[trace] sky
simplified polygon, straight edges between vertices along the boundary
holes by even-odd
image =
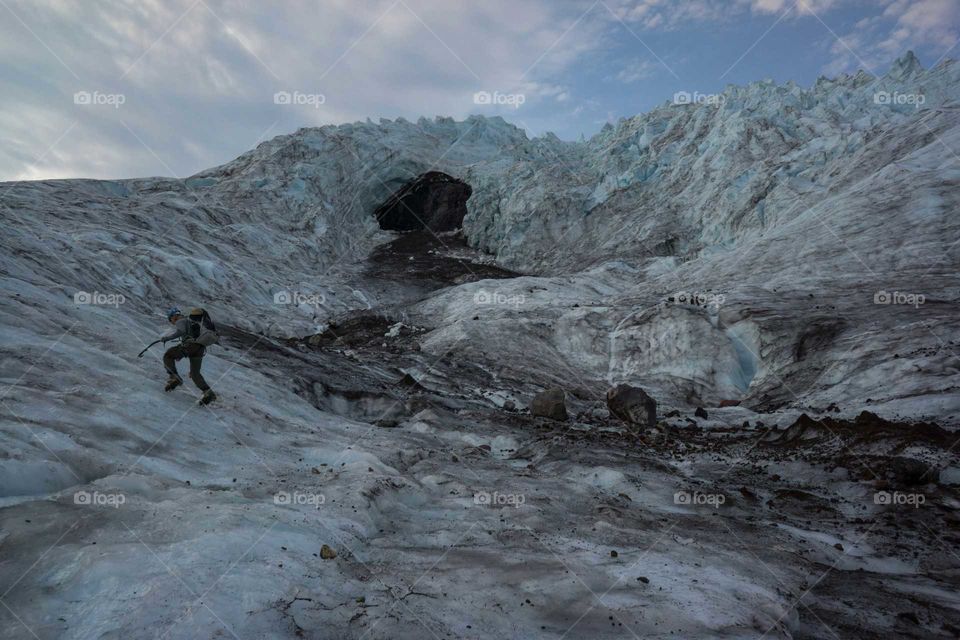
[[[324,0],[269,2],[230,0],[0,0],[0,180],[67,178],[183,177],[228,161],[266,139],[301,128],[378,118],[499,115],[535,136],[550,132],[569,140],[592,136],[606,123],[648,111],[680,92],[714,94],[728,85],[767,79],[810,86],[818,76],[863,70],[880,75],[909,48],[927,68],[948,57],[960,57],[960,0]]]

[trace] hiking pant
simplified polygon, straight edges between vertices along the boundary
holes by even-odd
[[[171,375],[178,375],[175,362],[185,357],[189,359],[190,371],[190,378],[201,391],[205,391],[210,388],[201,374],[201,365],[205,350],[205,346],[195,343],[187,343],[172,347],[166,351],[163,357],[163,362],[167,372]]]

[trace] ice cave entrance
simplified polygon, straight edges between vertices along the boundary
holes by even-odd
[[[450,231],[461,228],[464,217],[467,212],[466,203],[472,192],[472,188],[467,183],[441,172],[432,171],[423,174],[408,182],[393,194],[375,210],[374,214],[381,228],[386,230],[409,231],[428,229],[435,232]]]

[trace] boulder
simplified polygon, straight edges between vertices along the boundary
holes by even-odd
[[[566,421],[568,417],[565,405],[565,395],[563,389],[559,388],[552,388],[535,395],[531,403],[530,408],[531,414],[535,416],[540,416],[561,421]]]
[[[648,428],[655,427],[657,422],[656,401],[640,388],[624,384],[620,384],[608,390],[606,397],[608,409],[612,415],[629,424]]]
[[[881,478],[885,480],[891,488],[920,486],[929,483],[938,483],[940,478],[940,469],[924,461],[902,456],[892,456],[879,465],[878,471]]]

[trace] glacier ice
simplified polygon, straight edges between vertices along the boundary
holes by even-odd
[[[52,638],[203,637],[424,637],[424,627],[443,637],[683,637],[822,637],[863,625],[876,636],[918,632],[950,633],[960,603],[936,529],[957,506],[956,484],[921,484],[933,507],[895,512],[876,501],[875,483],[909,454],[956,473],[955,453],[931,445],[947,436],[927,425],[896,452],[848,434],[805,433],[810,450],[776,449],[765,433],[792,424],[800,413],[853,419],[865,409],[898,423],[933,420],[953,434],[960,405],[957,294],[960,182],[960,67],[948,60],[927,71],[910,54],[880,78],[861,73],[820,80],[810,88],[764,81],[725,89],[718,104],[662,105],[577,142],[528,135],[502,118],[387,120],[311,128],[270,139],[232,161],[184,179],[52,180],[0,184],[4,223],[0,308],[4,335],[0,475],[0,636]],[[441,171],[471,186],[462,233],[440,234],[392,263],[371,264],[398,236],[380,228],[372,212],[401,186],[429,171]],[[198,409],[189,388],[163,396],[159,348],[132,358],[164,328],[159,311],[173,303],[205,306],[227,333],[203,364],[222,403]],[[606,418],[602,398],[610,383],[640,384],[660,401],[664,422],[656,434],[625,434]],[[534,392],[564,386],[573,418],[567,426],[532,421],[522,409]],[[702,506],[697,499],[720,492],[724,507]],[[912,536],[894,537],[904,521],[915,522]],[[338,551],[335,560],[318,557],[323,543]],[[923,95],[921,106],[896,98]]]

